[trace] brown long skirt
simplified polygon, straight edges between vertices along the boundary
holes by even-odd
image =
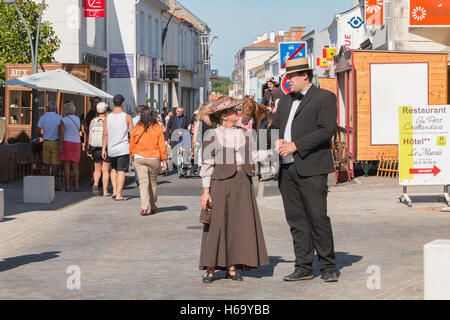
[[[242,170],[238,170],[234,176],[224,180],[213,180],[211,184],[212,212],[212,216],[210,224],[204,226],[202,238],[200,258],[200,270],[204,270],[209,267],[213,267],[217,270],[226,270],[227,266],[235,265],[237,269],[248,269],[269,264],[260,218],[251,178]]]

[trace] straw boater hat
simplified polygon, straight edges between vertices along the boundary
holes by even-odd
[[[313,70],[313,69],[309,67],[308,59],[306,58],[297,58],[299,59],[289,60],[286,63],[286,74],[290,74],[309,70]]]

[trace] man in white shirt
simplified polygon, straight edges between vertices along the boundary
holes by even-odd
[[[287,221],[290,227],[294,245],[295,261],[295,271],[291,274],[284,277],[284,281],[293,281],[313,279],[313,265],[314,251],[317,252],[320,271],[325,282],[337,282],[335,255],[331,222],[327,214],[327,175],[335,170],[331,153],[331,138],[336,133],[337,111],[336,96],[332,92],[318,88],[312,85],[313,72],[309,66],[307,57],[286,61],[286,75],[292,93],[280,100],[272,125],[271,129],[279,129],[280,139],[276,144],[281,158],[281,166],[277,177],[283,202]]]
[[[57,110],[55,102],[49,101],[47,108],[47,113],[40,118],[38,122],[37,134],[40,138],[42,135],[44,139],[42,153],[42,161],[45,168],[45,175],[50,175],[50,167],[53,165],[52,174],[55,178],[55,190],[60,192],[60,188],[57,186],[56,181],[57,173],[61,164],[59,158],[58,127],[62,119],[60,115],[56,113]]]

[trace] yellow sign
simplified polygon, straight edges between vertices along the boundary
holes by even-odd
[[[437,145],[440,146],[446,146],[447,144],[447,137],[445,136],[438,136],[437,139]]]
[[[337,53],[337,49],[335,48],[324,48],[323,51],[323,56],[324,60],[329,61],[334,61],[334,58],[333,58]]]

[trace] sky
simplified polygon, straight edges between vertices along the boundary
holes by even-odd
[[[279,30],[287,30],[292,26],[308,28],[306,32],[314,30],[321,31],[330,25],[335,14],[349,10],[352,6],[352,0],[286,0],[282,1],[254,0],[179,0],[177,1],[207,24],[211,30],[211,37],[218,36],[214,41],[211,48],[211,69],[218,69],[220,76],[230,77],[234,67],[234,57],[238,50],[254,42],[257,36],[273,30],[277,34]]]

